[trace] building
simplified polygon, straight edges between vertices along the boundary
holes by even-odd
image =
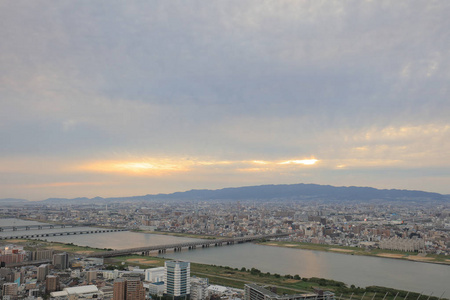
[[[145,269],[145,281],[152,282],[162,282],[166,280],[164,280],[165,272],[165,268],[163,267],[159,267],[155,268]]]
[[[179,298],[184,298],[190,294],[190,262],[174,261],[165,261],[165,272],[166,270],[165,279],[165,294],[170,295],[174,297],[174,299]]]
[[[285,295],[281,296],[263,287],[256,284],[245,284],[245,289],[244,300],[335,300],[334,293],[327,291],[319,291],[318,293],[304,294]]]
[[[46,282],[45,289],[46,293],[50,293],[58,290],[59,288],[59,279],[57,276],[51,275],[47,275],[46,278]]]
[[[86,277],[87,277],[86,279],[88,283],[91,283],[97,279],[97,271],[95,270],[91,270],[86,272]]]
[[[139,277],[135,276],[129,276],[125,277],[119,278],[114,281],[113,290],[113,300],[145,300],[145,290],[141,281]]]
[[[209,285],[209,281],[208,278],[204,278],[192,277],[190,281],[191,286],[190,289],[190,296],[191,300],[205,300],[208,294],[207,290]]]
[[[125,300],[126,286],[126,280],[123,278],[119,278],[115,280],[113,286],[113,300]]]
[[[49,273],[49,265],[47,264],[41,264],[37,269],[37,281],[41,282],[45,281],[46,277]]]
[[[14,263],[20,263],[24,261],[27,256],[27,254],[25,250],[23,250],[23,247],[18,247],[13,245],[9,245],[0,248],[0,262],[4,262],[5,264],[6,265]]]
[[[395,238],[383,239],[381,240],[379,244],[379,248],[381,249],[396,250],[408,252],[418,252],[424,249],[425,247],[425,243],[423,239],[415,239],[401,238],[393,237]]]
[[[117,269],[112,271],[111,270],[107,270],[103,271],[103,278],[105,279],[109,279],[109,280],[118,278],[120,273]]]
[[[40,250],[32,251],[31,250],[30,256],[30,260],[35,261],[47,260],[51,260],[52,259],[54,254],[54,250],[52,249],[38,249]]]
[[[18,284],[16,283],[7,283],[3,284],[2,294],[3,298],[5,296],[10,296],[11,299],[13,299],[17,298],[18,292]]]
[[[103,297],[106,299],[112,299],[113,297],[113,287],[109,286],[103,286],[105,287],[101,287],[100,290],[103,294]]]
[[[51,298],[60,299],[103,299],[103,293],[100,291],[98,289],[95,285],[88,285],[84,286],[80,286],[76,287],[64,288],[63,291],[59,291],[50,293]]]
[[[145,290],[141,281],[139,277],[126,277],[126,300],[145,300]]]
[[[148,294],[152,295],[163,296],[165,288],[165,285],[163,281],[158,281],[160,282],[156,282],[144,283],[144,287],[148,292]]]
[[[54,265],[56,269],[64,270],[68,268],[69,267],[68,254],[64,252],[64,253],[53,254],[53,264]]]
[[[207,296],[209,299],[214,298],[219,298],[226,297],[230,292],[229,288],[224,286],[218,285],[209,285],[207,289]]]

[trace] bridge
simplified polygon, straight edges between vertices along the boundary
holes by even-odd
[[[77,227],[85,227],[94,226],[97,224],[39,224],[35,225],[26,225],[14,226],[16,225],[10,226],[6,226],[0,227],[0,232],[7,231],[17,231],[30,230],[34,230],[51,229],[56,228]]]
[[[182,248],[192,249],[196,249],[198,247],[207,248],[211,246],[217,247],[218,246],[238,244],[263,239],[280,238],[278,237],[290,236],[286,233],[282,233],[280,234],[263,235],[253,236],[249,236],[234,238],[229,238],[209,240],[204,240],[192,242],[188,242],[173,244],[133,248],[117,250],[110,251],[100,252],[89,254],[89,257],[101,257],[105,258],[132,254],[137,253],[144,255],[149,255],[151,251],[158,251],[158,253],[163,253],[167,250],[172,249],[176,252],[182,250]]]
[[[9,236],[0,236],[0,240],[15,239],[27,239],[31,238],[50,237],[56,236],[73,235],[91,234],[98,233],[116,232],[123,231],[128,231],[128,229],[92,229],[88,230],[68,231],[61,232],[41,233],[26,234]]]

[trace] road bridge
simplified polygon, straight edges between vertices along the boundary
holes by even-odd
[[[0,236],[0,240],[13,239],[23,239],[49,237],[57,236],[72,235],[77,235],[88,234],[101,233],[114,232],[125,231],[129,231],[126,229],[91,229],[89,230],[65,231],[63,232],[51,232],[27,234],[17,234],[10,236]]]
[[[97,224],[37,224],[35,225],[21,225],[15,226],[17,225],[10,226],[6,226],[0,227],[0,232],[7,231],[16,231],[33,230],[52,229],[56,228],[79,227],[85,227],[94,226]]]
[[[138,253],[144,255],[149,255],[151,251],[158,251],[159,254],[167,251],[165,250],[173,249],[176,253],[176,251],[180,251],[184,248],[191,249],[195,249],[199,247],[205,248],[213,246],[214,247],[226,245],[230,245],[254,241],[256,240],[277,238],[287,236],[290,234],[281,233],[281,234],[262,235],[254,236],[249,236],[233,238],[215,239],[181,243],[164,245],[142,247],[125,249],[101,252],[94,253],[89,255],[89,257],[101,257],[105,258],[125,255],[129,255],[134,253]]]

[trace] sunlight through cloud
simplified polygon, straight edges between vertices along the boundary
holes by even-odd
[[[297,164],[308,165],[313,165],[317,163],[319,161],[316,159],[306,159],[302,160],[290,160],[279,163],[281,165]]]

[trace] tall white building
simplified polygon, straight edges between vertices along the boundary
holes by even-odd
[[[179,298],[183,298],[188,295],[190,295],[190,262],[174,261],[165,261],[165,294],[170,295],[174,297],[174,299]]]

